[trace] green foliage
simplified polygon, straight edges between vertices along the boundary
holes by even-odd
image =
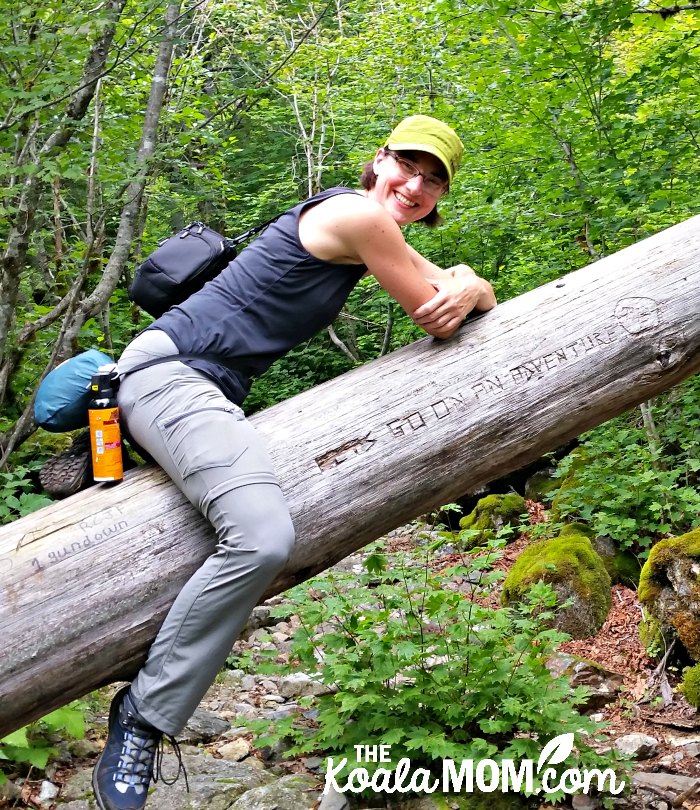
[[[0,768],[16,765],[28,765],[39,768],[44,768],[51,757],[57,753],[57,749],[51,745],[50,738],[58,733],[73,739],[82,739],[85,734],[85,705],[78,700],[66,706],[57,709],[34,723],[18,730],[0,740]],[[0,769],[0,782],[4,781],[6,777]]]
[[[492,548],[488,555],[464,555],[462,564],[439,574],[414,559],[389,566],[383,554],[374,552],[365,560],[366,573],[359,579],[339,574],[326,575],[292,591],[293,608],[303,625],[295,637],[292,654],[307,671],[316,671],[333,692],[318,699],[318,718],[312,730],[290,718],[279,723],[264,742],[284,736],[295,740],[294,754],[317,751],[349,758],[348,771],[355,761],[354,745],[391,744],[391,769],[404,756],[426,768],[444,758],[461,759],[537,757],[545,740],[570,731],[582,736],[568,766],[603,762],[585,742],[584,734],[597,735],[597,726],[575,710],[586,694],[580,687],[572,691],[565,678],[554,678],[544,663],[566,636],[548,627],[557,600],[549,585],[535,584],[522,604],[513,609],[484,607],[453,588],[451,582],[456,575],[474,584],[474,595],[484,595],[498,577],[490,570],[494,554]]]
[[[698,489],[700,464],[700,378],[694,377],[658,399],[651,410],[661,438],[661,447],[651,443],[637,411],[610,421],[582,437],[582,448],[559,463],[558,474],[563,482],[555,501],[558,515],[567,519],[588,522],[595,535],[612,537],[622,548],[645,552],[659,537],[683,533],[700,524],[700,493]]]
[[[19,466],[8,472],[0,472],[0,524],[8,523],[45,506],[52,502],[50,498],[35,492],[36,485],[30,476],[33,467],[23,466]]]
[[[328,380],[352,367],[352,362],[333,349],[327,334],[321,334],[309,341],[303,346],[293,350],[286,356],[276,363],[264,374],[254,381],[251,391],[245,402],[245,410],[248,415],[277,403]]]

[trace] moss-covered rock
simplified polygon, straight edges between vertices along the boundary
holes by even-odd
[[[535,473],[526,480],[524,488],[525,497],[530,500],[542,502],[550,502],[561,485],[561,479],[555,477],[555,467],[548,467]]]
[[[637,596],[650,616],[658,621],[661,632],[666,636],[677,636],[694,661],[700,661],[700,528],[681,536],[660,541],[652,548],[648,559],[642,568]]]
[[[689,703],[696,708],[700,708],[700,663],[685,669],[680,687],[681,692]]]
[[[581,523],[569,523],[562,527],[559,533],[559,537],[578,536],[583,536],[592,541],[595,539],[595,534],[591,528],[587,524]]]
[[[535,543],[523,552],[511,569],[503,584],[502,600],[505,605],[521,601],[529,588],[539,580],[549,583],[557,594],[560,606],[572,599],[571,606],[561,609],[557,614],[554,626],[576,638],[586,638],[596,634],[603,625],[611,604],[611,580],[601,558],[594,550],[588,537],[570,529],[562,535],[556,538]]]
[[[584,532],[591,540],[594,549],[599,555],[603,561],[613,584],[619,583],[629,587],[637,588],[641,571],[641,565],[638,559],[632,552],[620,549],[617,543],[611,537],[597,537],[587,526]],[[579,526],[582,524],[573,524]]]
[[[619,583],[637,589],[641,573],[641,564],[639,559],[633,553],[626,550],[618,550],[614,556],[612,562],[612,567],[611,578],[614,584]]]
[[[477,532],[467,543],[468,547],[478,545],[494,537],[498,531],[508,524],[516,527],[520,522],[521,516],[527,512],[525,498],[515,493],[510,494],[493,494],[480,499],[471,513],[460,520],[460,528],[473,530]]]

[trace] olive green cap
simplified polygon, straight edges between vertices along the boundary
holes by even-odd
[[[446,169],[451,183],[459,166],[464,150],[464,146],[454,130],[446,124],[432,117],[424,115],[416,115],[404,119],[396,127],[389,136],[384,145],[390,149],[399,151],[404,150],[413,150],[426,152],[433,155],[441,161]]]

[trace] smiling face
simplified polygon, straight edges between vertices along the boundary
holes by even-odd
[[[400,226],[420,220],[432,211],[443,194],[426,192],[422,175],[407,179],[402,172],[399,164],[388,151],[381,148],[374,159],[373,168],[376,178],[376,183],[368,192],[368,196],[380,203]],[[410,159],[423,174],[446,177],[446,171],[439,159],[426,152],[410,152]]]

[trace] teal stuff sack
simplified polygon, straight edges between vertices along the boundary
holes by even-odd
[[[52,432],[65,432],[87,427],[88,423],[88,407],[91,397],[90,384],[92,376],[102,366],[113,363],[112,359],[96,349],[91,349],[65,361],[50,372],[41,383],[38,389],[34,407],[35,420],[40,427]]]

